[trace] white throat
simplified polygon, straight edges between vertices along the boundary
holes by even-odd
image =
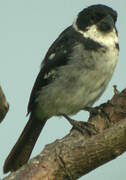
[[[118,43],[118,38],[115,28],[112,28],[114,29],[110,32],[106,33],[99,31],[96,25],[93,25],[86,28],[89,30],[85,31],[79,30],[76,24],[76,19],[73,24],[73,26],[76,31],[81,33],[85,38],[89,38],[103,45],[108,47],[109,46],[115,46],[115,43]]]

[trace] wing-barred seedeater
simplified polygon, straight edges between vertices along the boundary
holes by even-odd
[[[119,49],[118,40],[118,34],[116,29],[115,24],[117,20],[117,12],[111,8],[107,6],[99,4],[101,5],[93,5],[81,11],[74,20],[73,24],[63,31],[55,41],[49,49],[41,65],[41,68],[36,80],[33,88],[31,94],[28,106],[28,114],[30,115],[29,120],[17,142],[11,151],[5,162],[4,167],[4,172],[14,171],[27,162],[29,158],[40,133],[44,126],[47,120],[53,116],[59,116],[63,114],[70,115],[76,114],[78,112],[83,108],[87,107],[91,107],[96,100],[101,96],[109,82],[112,76],[117,62]]]

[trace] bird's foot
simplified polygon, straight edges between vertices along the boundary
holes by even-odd
[[[81,110],[83,110],[87,111],[92,115],[97,115],[100,111],[101,113],[101,109],[98,108],[98,107],[86,107]]]
[[[107,127],[109,127],[111,123],[111,119],[109,115],[105,109],[105,108],[107,104],[105,103],[102,104],[98,107],[87,107],[82,110],[86,110],[86,111],[90,112],[90,119],[93,119],[91,118],[98,115],[106,117],[105,120],[106,123],[105,123]]]
[[[76,129],[83,134],[85,134],[85,132],[89,133],[87,134],[91,136],[92,135],[97,134],[97,131],[93,124],[89,123],[90,122],[77,121],[72,119],[68,116],[65,114],[62,115],[69,121],[69,122],[73,127],[74,128]]]

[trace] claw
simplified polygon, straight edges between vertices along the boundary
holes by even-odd
[[[68,116],[65,114],[62,115],[69,121],[69,122],[73,127],[74,128],[76,129],[83,134],[85,134],[85,132],[89,133],[87,134],[91,136],[92,135],[97,134],[97,131],[93,124],[92,124],[88,122],[76,121],[72,119]]]

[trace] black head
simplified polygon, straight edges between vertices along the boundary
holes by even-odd
[[[115,11],[111,8],[107,6],[99,4],[100,5],[93,5],[87,8],[86,8],[79,13],[77,18],[76,21],[76,25],[79,30],[86,31],[86,28],[92,25],[96,24],[100,27],[97,27],[102,31],[107,31],[111,28],[110,25],[115,25],[117,18],[117,12]],[[109,24],[108,22],[109,20]],[[100,23],[101,22],[103,23]]]

